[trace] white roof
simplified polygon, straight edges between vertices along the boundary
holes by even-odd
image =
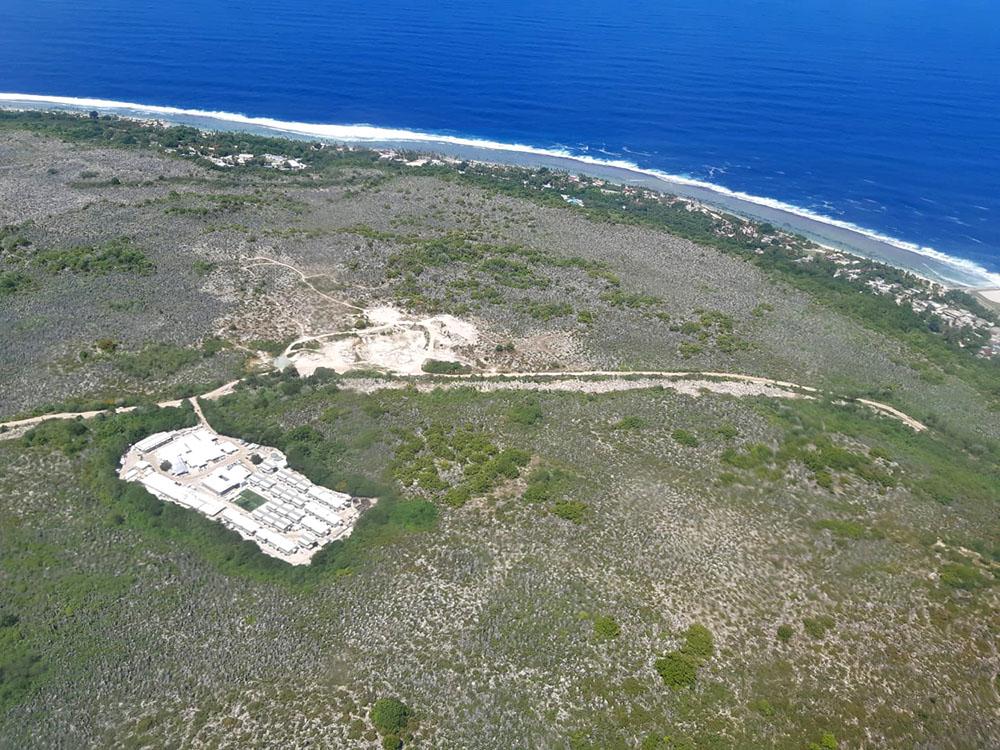
[[[206,499],[199,511],[210,517],[214,517],[227,507],[225,504],[219,501],[211,499]]]
[[[240,485],[250,476],[251,472],[240,464],[234,464],[227,467],[218,469],[210,474],[202,480],[203,485],[207,487],[217,494],[221,495]]]
[[[170,473],[177,475],[182,475],[189,472],[189,468],[185,461],[179,456],[173,456],[170,462]]]
[[[312,486],[308,491],[309,495],[335,508],[343,507],[350,499],[350,495],[343,493],[334,491],[324,487],[316,486]]]
[[[185,460],[190,466],[203,467],[212,462],[221,458],[224,454],[220,447],[204,433],[193,433],[185,443],[187,451],[184,455]]]
[[[176,501],[180,500],[186,495],[187,491],[185,488],[161,474],[153,473],[148,476],[143,478],[142,483],[149,489],[156,493]]]
[[[248,515],[241,511],[227,506],[221,513],[222,518],[229,522],[237,528],[246,532],[251,535],[255,534],[260,528],[260,524]]]
[[[314,517],[306,515],[301,521],[301,525],[307,529],[320,535],[324,535],[328,534],[330,530],[330,526]]]
[[[284,553],[288,554],[294,552],[298,546],[296,543],[284,536],[268,529],[262,528],[257,533],[257,537]]]
[[[330,508],[317,502],[310,502],[305,505],[305,510],[315,516],[333,525],[339,525],[340,519],[338,515]]]
[[[141,440],[134,444],[133,448],[138,451],[144,453],[152,450],[164,444],[172,438],[173,433],[169,432],[160,432],[149,436]]]

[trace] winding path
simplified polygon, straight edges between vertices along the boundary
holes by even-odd
[[[404,375],[381,380],[344,378],[339,385],[344,388],[366,392],[405,387],[417,381],[423,390],[431,390],[451,381],[486,391],[505,390],[572,391],[600,392],[647,389],[666,384],[687,386],[676,389],[691,393],[704,389],[733,394],[731,390],[713,387],[719,384],[745,384],[757,386],[753,391],[735,395],[762,395],[781,398],[813,397],[822,393],[819,389],[790,382],[736,373],[689,371],[591,371],[486,372],[443,375]],[[56,419],[90,419],[103,414],[131,412],[138,407],[131,406],[101,410],[52,413],[0,423],[0,440],[18,436],[26,429],[46,421]],[[893,407],[880,402],[860,398],[843,399],[845,403],[854,400],[881,414],[898,420],[917,432],[927,430],[926,425]],[[235,380],[191,399],[173,399],[156,403],[161,408],[177,407],[188,400],[197,406],[197,400],[214,400],[233,392],[241,380]],[[600,387],[601,382],[614,381],[613,387]]]
[[[516,371],[506,372],[492,370],[476,372],[449,374],[396,375],[386,380],[344,378],[340,387],[366,392],[405,387],[416,382],[422,391],[459,383],[484,391],[511,389],[518,390],[600,392],[647,389],[668,384],[676,390],[697,395],[702,389],[735,395],[761,395],[779,398],[812,398],[823,393],[819,389],[790,382],[738,373],[691,371],[618,371],[600,370],[578,371]],[[102,414],[130,412],[137,406],[88,411],[52,413],[0,423],[0,440],[16,437],[32,426],[54,419],[90,419]],[[290,264],[265,256],[254,256],[247,260],[254,265],[275,265],[292,271],[317,295],[339,306],[365,313],[364,309],[331,296],[317,289],[303,271]],[[843,403],[860,403],[878,413],[898,420],[917,432],[925,431],[927,426],[890,405],[868,399],[839,397]],[[191,402],[200,419],[205,420],[197,400],[214,400],[231,393],[243,379],[238,379],[196,397],[158,402],[160,408],[179,407],[186,399]],[[353,330],[299,337],[285,348],[284,356],[289,356],[299,344],[354,332]],[[389,323],[364,330],[368,334],[393,327],[397,323]],[[749,390],[735,391],[723,384],[741,384],[755,387]]]

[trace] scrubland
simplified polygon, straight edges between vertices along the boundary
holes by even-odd
[[[998,422],[980,364],[946,359],[916,335],[895,335],[740,257],[639,222],[614,222],[447,174],[394,167],[371,155],[345,154],[301,174],[218,168],[155,149],[41,135],[7,125],[0,133],[0,269],[10,283],[0,287],[0,412],[6,417],[83,403],[146,403],[248,375],[234,394],[201,405],[216,430],[281,447],[295,467],[330,487],[381,498],[349,542],[333,546],[304,571],[267,561],[234,538],[120,486],[112,477],[117,450],[141,434],[194,418],[190,409],[142,409],[85,422],[48,423],[16,440],[0,440],[0,747],[416,747],[717,748],[988,747],[1000,743],[997,574],[1000,567]],[[468,359],[481,369],[534,370],[695,370],[746,373],[889,402],[931,426],[923,433],[838,398],[784,399],[656,388],[598,393],[422,387],[351,390],[352,376],[274,374],[268,360],[294,338],[366,325],[352,308],[331,304],[331,297],[362,308],[389,302],[417,315],[446,313],[474,322],[482,335]]]

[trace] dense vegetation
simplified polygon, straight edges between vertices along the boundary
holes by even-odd
[[[48,421],[28,432],[23,439],[24,446],[47,448],[82,458],[81,470],[92,495],[106,505],[110,523],[126,523],[152,535],[179,540],[206,560],[231,573],[244,574],[263,579],[296,583],[315,581],[329,572],[343,571],[359,561],[368,546],[390,542],[397,534],[433,527],[436,513],[434,507],[420,500],[401,501],[393,488],[364,477],[338,474],[335,467],[338,446],[315,431],[304,427],[285,434],[273,429],[249,432],[242,428],[239,415],[219,418],[224,432],[280,447],[287,453],[291,465],[319,483],[379,501],[365,514],[350,538],[330,545],[318,554],[309,567],[294,568],[262,553],[255,543],[246,541],[217,523],[172,504],[159,501],[138,484],[122,482],[116,475],[119,459],[133,442],[155,432],[194,425],[194,412],[188,407],[181,409],[146,409],[89,421]],[[211,415],[227,413],[218,407],[205,405]],[[267,399],[267,389],[257,395]]]
[[[119,238],[97,245],[79,246],[63,250],[49,250],[37,253],[34,257],[34,262],[50,273],[57,273],[63,271],[86,274],[102,274],[114,272],[125,272],[145,274],[152,270],[152,265],[143,252],[133,244],[129,238]]]

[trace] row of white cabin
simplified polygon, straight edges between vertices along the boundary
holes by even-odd
[[[283,453],[268,448],[257,473],[237,461],[218,468],[200,480],[200,486],[184,485],[157,471],[150,462],[141,459],[122,477],[128,481],[140,481],[157,496],[216,519],[245,537],[258,540],[287,555],[295,552],[301,547],[312,548],[324,537],[345,524],[340,512],[349,506],[351,496],[314,485],[308,478],[288,468]],[[156,451],[151,457],[159,464],[169,461],[168,474],[180,476],[223,460],[240,450],[236,445],[201,427],[180,431],[156,433],[135,444],[132,449],[144,455]],[[265,498],[266,502],[251,512],[219,499],[231,494],[230,503],[235,499],[234,491],[248,488]],[[292,531],[294,538],[287,536]]]
[[[253,511],[253,516],[283,532],[299,526],[319,536],[324,536],[345,523],[340,513],[350,503],[350,496],[314,485],[304,476],[293,470],[284,468],[271,475],[252,475],[247,482],[247,487],[266,498],[267,502]]]

